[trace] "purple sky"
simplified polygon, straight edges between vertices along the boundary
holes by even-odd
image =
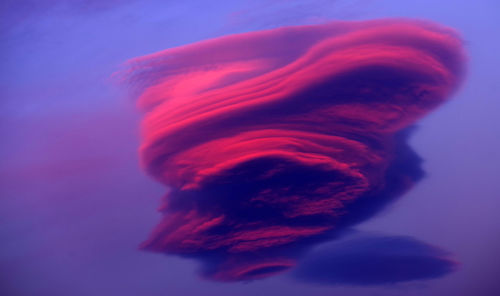
[[[499,84],[500,70],[500,42],[497,37],[500,24],[497,16],[500,4],[493,0],[463,1],[422,1],[368,0],[344,1],[256,1],[189,1],[167,4],[163,1],[112,1],[102,6],[99,1],[23,1],[2,1],[0,36],[2,67],[0,71],[0,130],[2,141],[0,154],[0,286],[10,295],[277,295],[496,295],[500,289],[497,278],[500,271],[500,225],[496,219],[500,207],[500,153]],[[197,262],[138,251],[137,246],[161,217],[154,212],[164,191],[163,187],[146,177],[137,165],[138,127],[140,115],[122,89],[112,84],[110,77],[123,61],[167,48],[222,35],[287,25],[321,22],[328,19],[356,20],[399,16],[429,19],[455,28],[462,33],[470,58],[467,80],[459,93],[448,103],[422,120],[410,143],[423,160],[427,177],[385,212],[359,226],[360,230],[412,236],[451,251],[462,264],[458,271],[440,279],[379,287],[359,287],[325,286],[296,282],[285,274],[256,282],[227,284],[200,280],[196,274]]]

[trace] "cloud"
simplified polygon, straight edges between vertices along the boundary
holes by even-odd
[[[292,274],[297,279],[303,281],[329,285],[381,285],[418,280],[426,280],[441,277],[453,271],[458,267],[458,263],[446,252],[437,247],[425,243],[409,237],[398,236],[362,235],[363,236],[326,245],[310,253],[300,262]]]
[[[453,30],[429,22],[399,19],[356,22],[334,22],[318,25],[288,27],[222,37],[167,50],[131,60],[121,77],[135,88],[139,95],[138,104],[145,112],[140,153],[142,165],[148,174],[170,188],[160,209],[166,215],[141,248],[153,251],[198,258],[204,262],[203,275],[216,280],[244,280],[264,277],[290,268],[305,250],[317,242],[335,237],[345,229],[369,218],[407,191],[421,178],[420,159],[406,143],[412,127],[417,121],[446,100],[461,82],[464,64],[461,40]]]

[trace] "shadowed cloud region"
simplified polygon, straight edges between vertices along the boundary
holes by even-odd
[[[458,263],[452,259],[450,254],[436,247],[406,236],[388,236],[362,235],[361,237],[353,238],[330,244],[313,251],[304,258],[292,274],[295,278],[303,281],[329,285],[381,285],[418,280],[433,279],[447,274],[453,271],[458,267]]]

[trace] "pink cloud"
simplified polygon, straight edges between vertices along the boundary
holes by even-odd
[[[319,25],[299,26],[227,36],[171,49],[129,61],[128,81],[139,89],[138,105],[144,110],[143,137],[140,153],[143,168],[154,178],[170,188],[161,209],[166,215],[142,247],[153,251],[207,258],[224,254],[209,274],[216,280],[238,280],[261,277],[292,267],[296,252],[288,251],[305,242],[340,231],[373,215],[385,205],[405,192],[421,177],[420,160],[406,144],[408,129],[429,112],[447,100],[460,84],[464,70],[464,56],[461,40],[453,30],[428,22],[398,19],[357,22],[333,22]],[[276,252],[291,254],[277,261],[271,255]]]

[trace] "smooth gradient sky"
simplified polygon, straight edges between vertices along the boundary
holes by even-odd
[[[2,63],[0,73],[0,239],[0,290],[5,295],[311,295],[495,295],[500,292],[497,276],[500,272],[500,225],[496,214],[500,211],[500,152],[500,119],[497,115],[499,109],[500,43],[498,37],[500,4],[493,0],[471,1],[421,1],[367,0],[343,1],[196,1],[177,2],[120,0],[108,1],[52,1],[8,0],[1,3],[0,39]],[[358,230],[411,236],[454,253],[461,265],[458,271],[439,279],[373,287],[331,286],[298,282],[286,274],[251,283],[218,283],[198,279],[196,261],[137,251],[137,245],[142,242],[161,216],[155,211],[164,192],[163,186],[152,181],[140,170],[137,158],[139,115],[131,98],[109,78],[125,60],[171,47],[228,34],[299,24],[316,23],[332,19],[361,20],[383,17],[407,17],[428,19],[453,27],[462,33],[470,57],[467,78],[462,88],[452,100],[422,120],[409,143],[423,159],[427,177],[387,210],[359,226]]]

